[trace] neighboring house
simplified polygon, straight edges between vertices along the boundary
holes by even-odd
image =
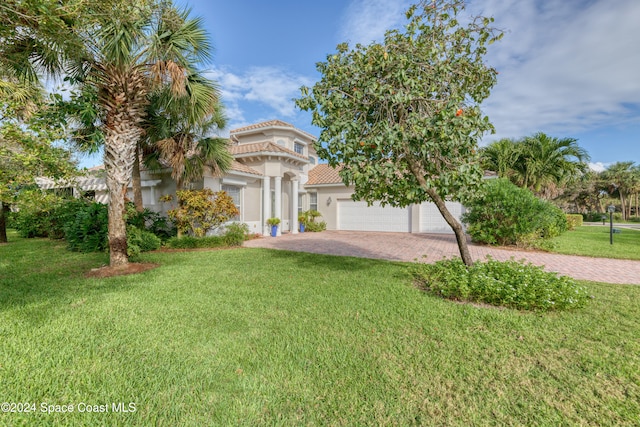
[[[422,233],[452,233],[434,204],[424,203],[403,208],[383,207],[377,204],[368,207],[366,202],[352,201],[353,188],[343,184],[336,170],[325,164],[318,164],[318,158],[313,145],[317,140],[314,136],[282,121],[273,120],[236,129],[230,132],[230,151],[235,160],[230,171],[224,177],[216,177],[208,170],[202,179],[192,184],[193,189],[210,188],[214,191],[224,190],[233,198],[240,211],[239,221],[248,224],[252,232],[268,235],[270,230],[266,223],[267,218],[276,217],[282,219],[278,232],[298,233],[298,213],[311,209],[320,211],[329,230],[384,231]],[[175,194],[175,182],[171,179],[169,170],[156,172],[142,171],[143,200],[145,207],[160,212],[165,212],[171,208],[170,204],[158,202],[160,197],[167,194]],[[108,200],[104,178],[95,175],[79,180],[77,184],[82,192],[93,191],[97,201],[104,202]],[[459,218],[465,209],[459,202],[446,202],[453,215]],[[54,184],[40,181],[41,188],[52,188]]]

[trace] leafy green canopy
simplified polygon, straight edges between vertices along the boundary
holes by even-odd
[[[15,113],[7,112],[13,108],[10,104],[0,105],[0,111],[3,118],[0,122],[0,202],[11,203],[17,191],[22,187],[35,184],[35,178],[39,176],[47,176],[57,179],[70,178],[77,173],[71,152],[61,145],[54,143],[62,137],[60,130],[50,126],[48,122],[42,118],[41,112],[25,121],[17,119]]]
[[[489,94],[496,81],[497,71],[482,62],[489,44],[500,38],[502,34],[489,27],[492,18],[477,17],[463,24],[458,17],[464,9],[463,1],[444,1],[412,6],[406,13],[408,22],[404,30],[387,31],[383,42],[365,46],[358,44],[352,49],[345,43],[338,45],[336,53],[327,56],[327,60],[316,65],[323,78],[311,88],[302,87],[302,97],[295,102],[302,110],[312,111],[312,123],[322,128],[316,148],[320,157],[326,159],[331,166],[342,165],[340,175],[346,185],[355,184],[354,198],[398,206],[404,206],[433,198],[429,190],[434,189],[440,197],[458,199],[480,183],[482,172],[476,156],[477,141],[483,133],[494,130],[488,118],[482,114],[479,105]]]

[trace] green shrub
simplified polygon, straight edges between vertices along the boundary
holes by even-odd
[[[322,216],[320,212],[316,210],[307,210],[309,211],[302,212],[299,216],[299,221],[305,225],[305,232],[318,232],[326,230],[326,222],[322,221],[316,222],[317,218]]]
[[[553,310],[563,310],[583,307],[589,299],[586,288],[579,286],[574,279],[551,272],[547,272],[541,267],[514,261],[501,262],[489,259],[485,262],[478,262],[468,269],[460,259],[448,259],[430,265],[424,264],[415,267],[414,275],[420,284],[429,292],[448,299],[477,302],[524,310],[548,311]]]
[[[462,216],[462,220],[467,226],[467,231],[474,241],[487,244],[510,245],[517,245],[523,247],[538,247],[543,246],[546,240],[559,235],[567,229],[567,221],[564,213],[551,203],[543,201],[537,198],[528,190],[520,188],[505,179],[493,179],[487,181],[477,196],[465,203],[469,210]]]
[[[169,218],[159,213],[146,208],[141,212],[136,211],[134,203],[128,203],[126,212],[127,216],[127,224],[141,230],[145,230],[152,233],[164,242],[171,237],[175,236],[177,232],[175,225],[169,220]]]
[[[225,232],[223,236],[223,241],[225,245],[230,246],[241,246],[248,237],[249,233],[249,229],[248,225],[244,223],[235,222],[231,224],[226,226]]]
[[[235,222],[226,226],[225,234],[221,235],[200,237],[191,236],[173,237],[167,240],[166,245],[167,247],[175,249],[212,248],[221,247],[240,246],[249,237],[249,228],[247,224]]]
[[[145,252],[159,249],[161,245],[161,241],[159,237],[148,231],[140,229],[136,227],[130,226],[127,229],[127,247],[129,256],[135,256],[142,252]]]
[[[72,219],[64,227],[64,234],[70,250],[80,252],[98,252],[108,249],[108,219],[107,206],[103,204],[94,202],[88,202],[79,206]]]
[[[25,238],[42,237],[48,237],[55,209],[62,203],[62,198],[54,193],[48,192],[44,192],[39,189],[24,189],[19,194],[16,203],[18,210],[15,214],[12,226],[18,231],[20,236]]]
[[[240,214],[232,198],[225,191],[214,192],[208,188],[200,190],[180,190],[176,192],[178,204],[176,208],[170,209],[167,213],[169,217],[176,225],[181,232],[200,237],[204,236],[210,231],[216,229],[234,217]],[[174,198],[170,195],[166,195],[160,199],[164,202],[171,202]]]
[[[16,229],[16,224],[15,226],[16,220],[16,214],[18,213],[11,211],[7,211],[9,212],[5,212],[5,216],[6,228],[9,229]]]
[[[60,239],[65,238],[65,227],[75,221],[76,213],[92,203],[85,199],[62,197],[51,192],[44,192],[38,189],[22,191],[18,197],[17,206],[19,210],[15,214],[14,226],[21,236],[26,238],[37,237],[48,237],[54,239]]]
[[[568,230],[572,230],[583,225],[583,216],[580,214],[566,214],[567,226]]]
[[[305,225],[305,232],[318,232],[326,230],[326,222],[322,221],[320,222],[310,222]]]
[[[601,222],[603,215],[607,221],[609,217],[608,214],[603,213],[591,212],[586,214],[582,214],[583,218],[583,221],[592,222]]]

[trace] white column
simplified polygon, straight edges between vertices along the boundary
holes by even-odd
[[[263,213],[262,217],[263,233],[264,236],[270,236],[270,227],[266,223],[267,219],[270,218],[271,212],[271,192],[270,177],[266,176],[263,179]]]
[[[282,203],[281,199],[282,195],[282,177],[278,176],[274,178],[275,180],[274,190],[275,192],[275,196],[274,217],[281,219],[281,223],[278,229],[277,235],[281,235],[282,225],[282,216],[281,207]]]
[[[292,189],[291,194],[292,202],[291,204],[292,208],[291,233],[298,234],[298,199],[299,183],[297,179],[291,181],[292,185]]]

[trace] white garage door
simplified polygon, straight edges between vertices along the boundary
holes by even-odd
[[[367,206],[367,203],[362,201],[355,202],[351,200],[338,200],[337,211],[338,209],[338,219],[337,230],[364,231],[410,232],[410,213],[409,208],[395,208],[388,206],[383,207],[376,203],[371,206]]]
[[[454,233],[442,216],[435,204],[431,203],[423,203],[420,207],[420,231],[426,233]],[[459,220],[463,212],[463,208],[460,202],[446,202],[446,205],[451,214]]]

